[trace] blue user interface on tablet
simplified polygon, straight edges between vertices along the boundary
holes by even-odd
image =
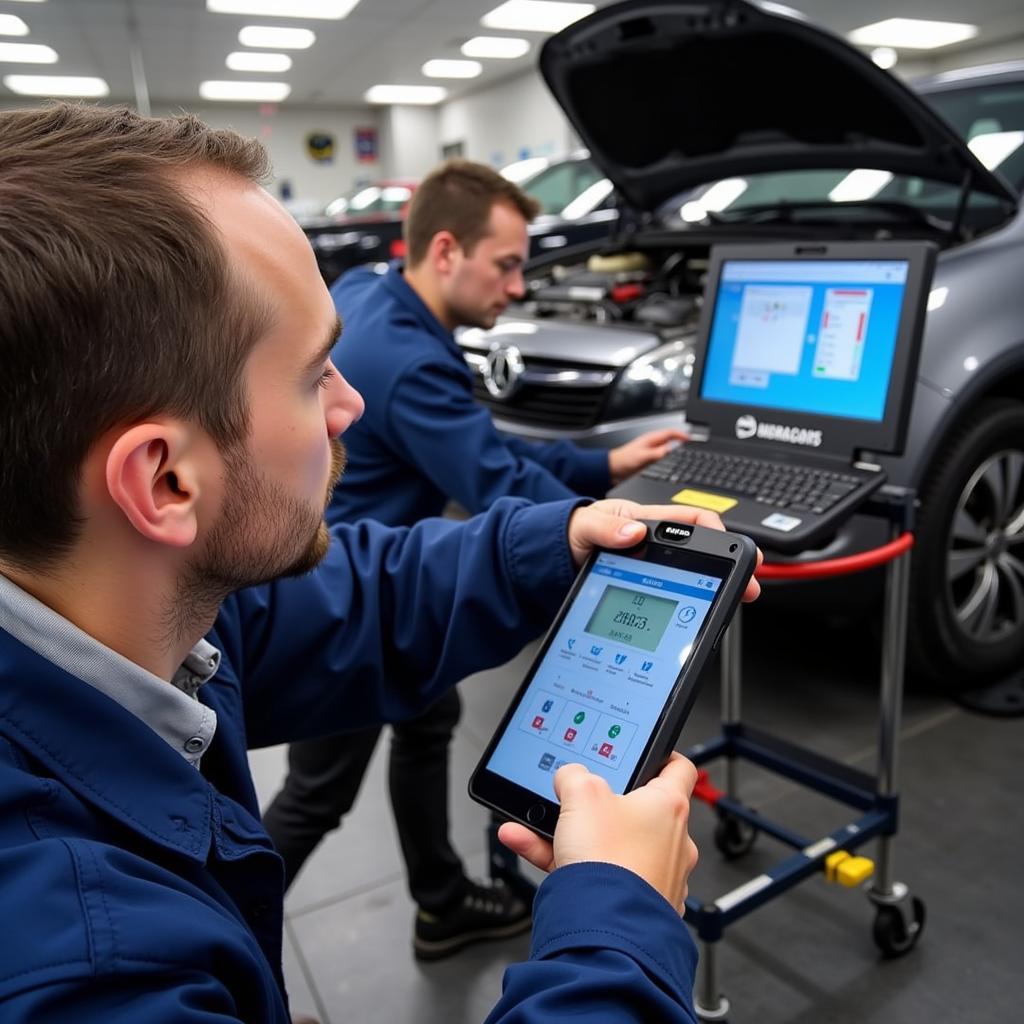
[[[580,763],[606,778],[614,792],[623,793],[721,586],[720,578],[603,552],[592,567],[487,764],[488,770],[555,802],[553,774],[563,763]]]
[[[904,260],[725,260],[722,267],[712,318],[700,396],[707,400],[879,422],[883,420],[907,281],[908,263]]]

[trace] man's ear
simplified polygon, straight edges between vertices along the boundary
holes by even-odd
[[[461,248],[455,236],[449,230],[441,230],[432,237],[429,248],[431,259],[438,273],[446,275],[452,271],[457,251],[461,253]]]
[[[186,547],[194,542],[198,531],[197,505],[200,495],[203,476],[202,456],[196,445],[195,429],[176,421],[155,421],[136,425],[118,435],[108,454],[105,467],[106,485],[111,498],[136,530],[147,539],[174,547]]]

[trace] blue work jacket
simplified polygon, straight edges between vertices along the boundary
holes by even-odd
[[[564,536],[571,503],[524,508],[524,502],[502,501],[489,513],[464,524],[433,520],[407,531],[369,523],[335,529],[326,561],[312,574],[238,592],[224,603],[207,639],[222,652],[219,670],[199,691],[199,699],[217,712],[217,731],[199,769],[117,702],[0,631],[0,1021],[93,1024],[221,1024],[225,1021],[288,1023],[281,967],[283,866],[261,824],[245,749],[415,715],[456,680],[510,656],[547,624],[575,572]],[[634,874],[608,865],[582,864],[557,871],[540,887],[531,962],[510,967],[492,1020],[504,1022],[690,1020],[689,997],[695,960],[693,942],[668,903]]]
[[[541,503],[578,495],[602,497],[610,487],[608,453],[564,442],[537,444],[499,435],[488,411],[474,401],[471,372],[452,333],[441,324],[406,281],[395,264],[383,276],[363,267],[344,275],[332,288],[332,296],[345,324],[342,336],[331,356],[337,368],[366,400],[365,416],[347,430],[344,439],[349,455],[345,477],[335,492],[329,516],[331,522],[372,518],[395,526],[410,525],[425,517],[440,515],[449,497],[471,513],[482,512],[502,496],[519,496]]]

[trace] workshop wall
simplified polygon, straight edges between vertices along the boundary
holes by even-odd
[[[439,134],[442,147],[461,144],[463,157],[500,167],[525,156],[549,156],[562,154],[578,145],[564,115],[551,98],[539,74],[532,71],[502,81],[498,84],[442,105],[439,112]]]
[[[356,185],[385,175],[380,146],[380,112],[376,108],[326,109],[279,107],[275,105],[225,105],[196,103],[187,108],[212,126],[228,128],[261,139],[271,155],[274,176],[267,188],[281,199],[284,183],[290,186],[292,208],[321,207]],[[360,160],[357,156],[357,129],[371,129],[370,138],[376,133],[376,159]],[[161,116],[178,112],[182,108],[158,106],[153,109],[154,115]],[[364,155],[374,155],[363,134]],[[334,145],[325,145],[330,139]]]

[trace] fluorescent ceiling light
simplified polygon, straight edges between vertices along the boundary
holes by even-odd
[[[934,49],[974,38],[978,33],[978,27],[972,24],[902,18],[892,18],[864,26],[851,32],[848,37],[854,43],[867,46],[887,46],[906,49]]]
[[[28,34],[29,30],[27,24],[20,18],[16,16],[7,14],[0,14],[0,35],[17,36],[23,36]]]
[[[968,146],[982,164],[989,170],[994,170],[1024,143],[1024,131],[1001,131],[978,134],[969,140]]]
[[[38,44],[0,42],[0,62],[10,62],[40,64],[51,64],[58,62],[58,54],[50,46]]]
[[[514,59],[524,55],[530,50],[530,42],[525,39],[513,37],[475,36],[461,46],[461,51],[465,56],[473,58],[496,59]]]
[[[482,66],[479,62],[472,60],[457,60],[433,59],[425,62],[421,70],[426,77],[439,78],[467,79],[479,76],[482,71]]]
[[[263,16],[339,20],[347,16],[360,0],[207,0],[207,10],[214,13],[242,14]]]
[[[266,49],[305,49],[312,46],[316,38],[315,33],[305,28],[286,28],[271,26],[246,26],[239,31],[239,42],[245,46]]]
[[[226,60],[226,65],[230,70],[249,72],[266,72],[279,73],[288,71],[292,66],[292,58],[285,54],[237,51],[229,54]]]
[[[882,170],[860,168],[850,172],[827,194],[830,200],[836,202],[855,202],[869,200],[879,193],[893,178],[893,173]]]
[[[3,77],[3,82],[6,87],[19,95],[83,97],[95,98],[109,95],[109,86],[104,79],[96,77],[30,75],[12,74]]]
[[[428,105],[440,102],[447,96],[447,91],[443,87],[435,86],[378,84],[371,87],[364,95],[364,99],[370,103],[389,104],[419,104]]]
[[[485,27],[497,29],[554,33],[595,11],[595,5],[588,3],[555,2],[551,0],[506,0],[508,1],[483,16],[480,21]]]
[[[230,100],[278,102],[283,100],[289,95],[291,88],[288,83],[279,82],[231,81],[205,81],[200,84],[199,91],[201,98],[209,100]]]

